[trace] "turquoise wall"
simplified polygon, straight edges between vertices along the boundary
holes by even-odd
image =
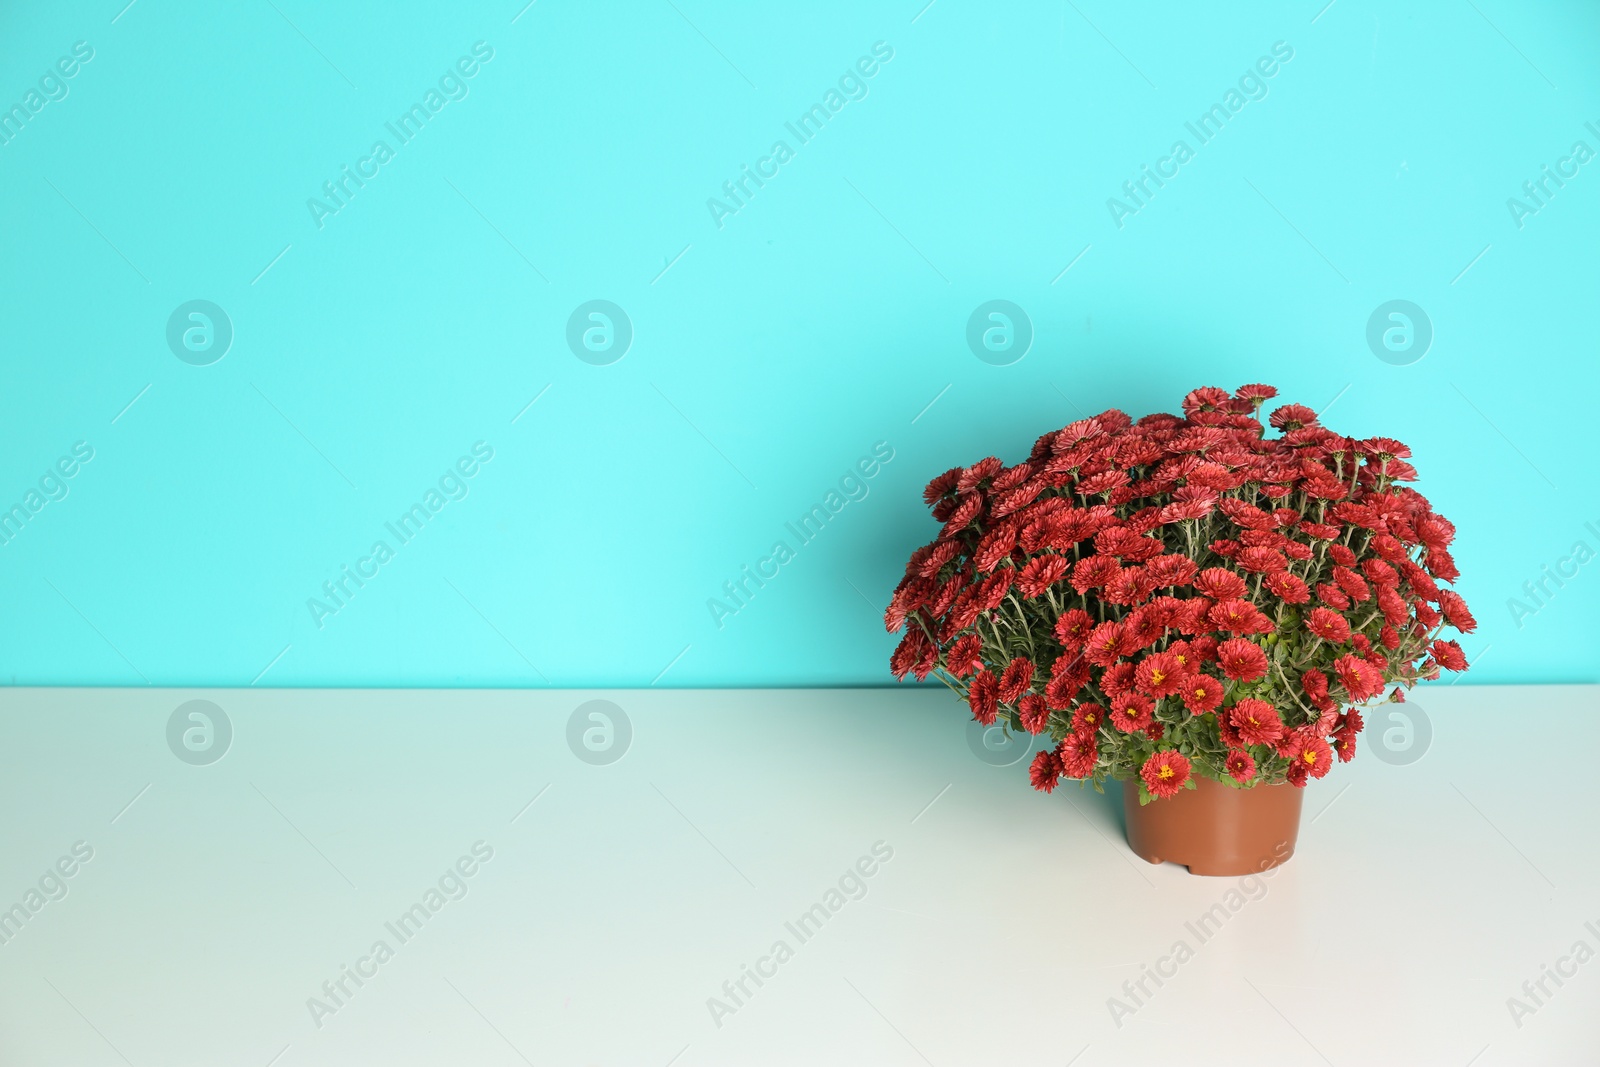
[[[1600,183],[1600,9],[1579,2],[1116,4],[1104,2],[719,4],[709,0],[351,5],[111,1],[6,6],[0,20],[0,192],[6,205],[0,277],[0,508],[17,506],[0,547],[0,675],[15,684],[396,685],[700,685],[884,683],[891,644],[879,617],[908,552],[935,532],[918,499],[928,476],[992,452],[1019,460],[1039,433],[1106,407],[1171,411],[1192,386],[1268,380],[1349,434],[1391,434],[1413,445],[1424,491],[1460,526],[1461,587],[1484,625],[1467,643],[1477,682],[1595,680],[1600,531],[1593,446]],[[1410,301],[1411,349],[1369,345],[1369,319],[1390,300]],[[741,604],[710,605],[749,567],[772,575]],[[830,502],[839,509],[807,544],[786,525]]]

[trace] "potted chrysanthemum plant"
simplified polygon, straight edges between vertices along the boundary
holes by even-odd
[[[885,616],[889,631],[907,630],[890,662],[896,677],[936,675],[965,699],[978,722],[1049,738],[1028,767],[1033,786],[1048,793],[1066,778],[1103,790],[1106,780],[1123,781],[1130,845],[1146,859],[1182,861],[1195,873],[1241,873],[1280,863],[1293,853],[1303,787],[1355,753],[1364,706],[1398,700],[1418,681],[1468,667],[1459,643],[1439,636],[1445,625],[1469,634],[1476,624],[1461,596],[1440,586],[1459,577],[1449,549],[1456,529],[1407,483],[1416,478],[1407,446],[1388,438],[1353,439],[1322,427],[1313,411],[1296,403],[1276,408],[1265,426],[1259,412],[1275,388],[1250,384],[1234,392],[1201,387],[1184,398],[1183,415],[1153,414],[1136,420],[1115,409],[1039,437],[1027,460],[1009,467],[992,456],[934,477],[923,494],[942,530],[913,554]]]

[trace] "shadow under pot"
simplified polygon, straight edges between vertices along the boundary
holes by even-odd
[[[1127,841],[1134,852],[1149,863],[1175,862],[1186,866],[1192,875],[1231,876],[1256,873],[1281,865],[1293,855],[1299,828],[1304,789],[1286,784],[1235,788],[1197,775],[1195,789],[1182,789],[1174,796],[1140,805],[1137,780],[1123,783]]]

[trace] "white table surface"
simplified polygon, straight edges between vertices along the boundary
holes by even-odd
[[[943,690],[675,691],[341,691],[9,689],[0,698],[0,908],[15,902],[80,841],[94,853],[0,948],[0,1064],[85,1067],[213,1065],[822,1064],[1440,1064],[1449,1066],[1600,1063],[1600,959],[1590,960],[1520,1020],[1506,1004],[1581,941],[1600,952],[1600,758],[1594,751],[1600,688],[1461,686],[1419,692],[1435,734],[1422,759],[1396,767],[1365,752],[1308,789],[1298,855],[1262,883],[1203,878],[1138,860],[1124,846],[1117,803],[1069,787],[1047,797],[1028,788],[1023,764],[995,768],[969,750],[963,708]],[[605,766],[580,761],[565,740],[570,713],[592,698],[622,706],[634,732],[624,757]],[[224,709],[234,734],[220,761],[191,766],[168,749],[167,720],[180,704],[198,697]],[[385,928],[479,840],[494,853],[407,942]],[[893,855],[804,943],[787,929],[879,841]],[[317,1026],[307,1001],[382,938],[394,951],[387,961]],[[715,1021],[707,1002],[782,939],[794,952],[736,1011]],[[1130,1015],[1114,1020],[1107,1002],[1183,939],[1194,953]],[[1231,901],[1226,923],[1203,944],[1186,924]]]

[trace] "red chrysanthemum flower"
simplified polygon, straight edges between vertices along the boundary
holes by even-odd
[[[1339,588],[1347,594],[1353,602],[1359,603],[1370,599],[1372,595],[1369,586],[1363,578],[1348,566],[1336,566],[1333,570],[1333,575]]]
[[[1369,662],[1353,654],[1348,654],[1338,658],[1334,664],[1335,677],[1354,701],[1358,702],[1366,700],[1382,692],[1384,684],[1381,672]]]
[[[1438,579],[1449,582],[1455,582],[1459,577],[1459,571],[1449,553],[1443,550],[1435,549],[1430,549],[1425,560],[1429,572]]]
[[[1343,615],[1328,608],[1319,606],[1311,610],[1306,622],[1306,627],[1319,638],[1337,644],[1342,644],[1350,640],[1351,632],[1348,622]]]
[[[1165,650],[1173,655],[1183,672],[1187,674],[1197,668],[1200,663],[1205,661],[1203,654],[1196,650],[1192,642],[1182,639],[1171,642]]]
[[[1139,566],[1124,567],[1106,584],[1101,594],[1101,599],[1108,603],[1120,605],[1129,605],[1137,603],[1149,594],[1150,587]]]
[[[980,483],[997,475],[1005,466],[998,457],[989,456],[963,470],[958,477],[956,489],[960,493],[966,493],[978,488]]]
[[[1229,721],[1228,716],[1224,713],[1219,713],[1215,718],[1219,736],[1224,745],[1229,748],[1242,748],[1245,743],[1236,730]]]
[[[1072,731],[1094,735],[1105,721],[1106,715],[1105,710],[1097,704],[1081,704],[1074,710],[1072,718]]]
[[[1272,621],[1251,603],[1242,599],[1232,599],[1219,602],[1210,609],[1208,617],[1219,629],[1236,634],[1261,633],[1271,632],[1274,628]]]
[[[963,678],[982,668],[983,664],[981,656],[982,644],[980,637],[976,634],[966,634],[957,640],[946,655],[946,669],[956,678]]]
[[[1068,651],[1075,651],[1083,646],[1094,626],[1094,620],[1085,610],[1074,608],[1064,612],[1058,619],[1053,631],[1057,639]]]
[[[1077,779],[1087,778],[1093,774],[1098,758],[1097,738],[1094,734],[1073,732],[1063,739],[1058,748],[1059,758],[1063,773],[1069,777]]]
[[[1268,702],[1255,698],[1243,698],[1236,702],[1227,712],[1229,722],[1237,731],[1242,740],[1248,744],[1272,744],[1282,736],[1284,731],[1283,724],[1275,708]]]
[[[928,613],[935,618],[944,616],[952,605],[957,597],[966,587],[966,575],[958,571],[942,584],[934,598],[927,606]]]
[[[1118,574],[1121,568],[1115,556],[1097,555],[1081,560],[1073,569],[1070,584],[1081,594],[1105,584]]]
[[[979,542],[973,554],[974,565],[981,574],[992,571],[1003,561],[1007,559],[1016,544],[1017,529],[1013,522],[1006,522],[986,533]]]
[[[1003,470],[991,480],[989,488],[991,494],[998,494],[1015,488],[1026,482],[1033,472],[1031,464],[1024,462]]]
[[[1180,493],[1193,489],[1197,495],[1187,499],[1176,499],[1162,508],[1161,518],[1164,523],[1171,523],[1202,519],[1214,510],[1218,496],[1214,491],[1202,490],[1198,487],[1185,487]]]
[[[1385,533],[1381,533],[1373,536],[1368,546],[1382,558],[1391,563],[1398,566],[1403,562],[1408,562],[1405,553],[1405,547],[1392,535]]]
[[[1035,478],[1024,482],[1014,488],[1000,492],[993,498],[991,514],[996,517],[1012,514],[1036,499],[1047,486],[1047,481],[1041,478]],[[1026,470],[1026,463],[1019,470]]]
[[[1435,640],[1429,647],[1430,654],[1443,667],[1454,672],[1464,671],[1469,664],[1459,643],[1455,641]]]
[[[998,685],[998,698],[1003,703],[1011,703],[1016,701],[1030,685],[1034,674],[1034,665],[1031,660],[1020,656],[1012,659],[1005,668]]]
[[[1098,666],[1109,666],[1130,650],[1123,626],[1119,621],[1103,622],[1094,628],[1086,644],[1084,654],[1086,659]]]
[[[1221,510],[1237,525],[1248,530],[1270,530],[1277,524],[1271,514],[1241,499],[1231,497],[1223,499],[1220,503]]]
[[[963,546],[958,541],[941,541],[934,546],[932,550],[923,561],[918,571],[919,575],[926,578],[936,578],[943,567],[957,556],[962,550]]]
[[[968,694],[969,705],[974,719],[987,727],[996,721],[998,706],[998,680],[994,674],[986,670],[980,670],[969,685]]]
[[[1023,696],[1018,703],[1019,720],[1023,728],[1031,734],[1038,734],[1044,729],[1050,714],[1050,709],[1044,697],[1036,693],[1030,693]]]
[[[1316,707],[1323,709],[1332,706],[1332,701],[1329,695],[1329,680],[1321,671],[1314,669],[1308,669],[1302,676],[1301,681],[1302,687],[1309,698]]]
[[[1023,568],[1016,581],[1016,586],[1024,597],[1035,598],[1043,596],[1050,587],[1064,577],[1068,568],[1068,560],[1064,557],[1056,555],[1035,556]]]
[[[1202,672],[1197,672],[1187,676],[1183,681],[1180,691],[1183,702],[1193,715],[1199,715],[1213,710],[1220,705],[1223,697],[1223,686],[1221,682]]]
[[[1086,496],[1109,493],[1128,484],[1131,478],[1122,470],[1108,470],[1080,480],[1074,490],[1079,494]]]
[[[1312,537],[1324,541],[1332,541],[1341,535],[1341,528],[1335,525],[1315,523],[1309,520],[1302,520],[1298,525],[1298,529]]]
[[[1283,554],[1271,548],[1263,546],[1243,547],[1233,561],[1242,570],[1253,573],[1272,573],[1286,571],[1288,563]]]
[[[1052,667],[1052,675],[1043,693],[1053,709],[1066,709],[1089,680],[1091,671],[1090,665],[1078,654],[1068,653],[1058,657]]]
[[[1057,450],[1064,450],[1103,435],[1106,431],[1098,418],[1091,418],[1074,421],[1056,433],[1053,445]]]
[[[913,673],[919,681],[925,679],[938,664],[938,647],[919,626],[908,630],[891,657],[890,666],[897,678],[903,678],[906,673]]]
[[[1253,681],[1263,676],[1267,672],[1268,661],[1265,651],[1253,642],[1242,638],[1233,638],[1219,644],[1216,651],[1218,663],[1227,677],[1237,681]]]
[[[1127,693],[1114,700],[1110,717],[1113,726],[1126,733],[1132,733],[1144,730],[1152,723],[1153,703],[1147,696],[1135,693]]]
[[[1217,387],[1201,387],[1191,391],[1182,401],[1182,407],[1186,415],[1191,416],[1197,412],[1219,410],[1224,408],[1231,398],[1227,391]]]
[[[1338,759],[1342,762],[1349,762],[1355,756],[1357,738],[1355,733],[1350,731],[1335,731],[1331,739],[1331,746]]]
[[[1243,596],[1247,589],[1246,581],[1234,572],[1224,568],[1214,567],[1200,571],[1192,581],[1192,585],[1204,595],[1218,601],[1230,600]]]
[[[1198,569],[1194,561],[1187,556],[1179,554],[1167,554],[1155,557],[1145,564],[1145,574],[1156,588],[1178,586],[1188,584],[1196,577]]]
[[[1167,696],[1177,692],[1184,680],[1182,666],[1169,650],[1145,656],[1137,665],[1135,673],[1135,683],[1141,691],[1155,698]]]
[[[1189,759],[1175,750],[1154,753],[1143,765],[1140,774],[1150,794],[1157,798],[1165,799],[1175,795],[1188,781],[1191,769]]]
[[[1215,602],[1204,596],[1197,596],[1179,602],[1180,607],[1174,611],[1168,626],[1184,634],[1191,635],[1199,633],[1209,627],[1208,615]]]
[[[1369,557],[1361,563],[1361,572],[1376,586],[1384,588],[1391,588],[1399,584],[1400,576],[1392,565],[1382,559],[1374,557]]]
[[[1245,783],[1249,781],[1255,776],[1257,768],[1253,757],[1247,752],[1235,750],[1229,752],[1225,760],[1225,769],[1234,780],[1240,783]]]
[[[949,492],[954,489],[962,472],[961,468],[957,467],[949,470],[931,480],[924,489],[923,497],[926,504],[931,507]]]
[[[1114,700],[1125,694],[1133,691],[1135,687],[1135,666],[1132,662],[1123,661],[1103,670],[1099,679],[1099,687],[1104,694]]]
[[[903,678],[912,668],[917,658],[918,652],[916,638],[920,631],[914,628],[905,635],[898,644],[891,656],[890,663],[890,669],[896,678]]]
[[[1271,427],[1288,432],[1317,425],[1317,415],[1312,409],[1298,404],[1288,404],[1275,409],[1268,418]]]
[[[1062,771],[1061,763],[1055,750],[1043,750],[1036,754],[1029,768],[1030,781],[1034,788],[1045,793],[1053,792]]]
[[[944,623],[940,627],[939,638],[941,642],[949,642],[954,640],[959,632],[972,626],[976,621],[982,610],[978,598],[978,590],[970,587],[957,596]]]
[[[1409,447],[1398,441],[1391,438],[1381,437],[1373,437],[1359,442],[1359,446],[1364,453],[1383,459],[1399,458],[1403,459],[1412,457],[1412,453]]]
[[[1346,610],[1351,606],[1350,598],[1337,586],[1331,583],[1319,583],[1316,588],[1317,598],[1327,605],[1341,611]]]
[[[960,500],[947,519],[941,533],[941,537],[953,537],[967,529],[979,516],[983,510],[983,498],[975,493]]]
[[[1377,603],[1388,627],[1399,627],[1404,625],[1410,617],[1409,609],[1403,596],[1394,589],[1385,587],[1378,590]]]
[[[1130,613],[1123,622],[1133,652],[1145,648],[1155,643],[1165,635],[1166,623],[1162,612],[1151,604],[1146,604]]]
[[[1419,516],[1415,524],[1418,540],[1432,552],[1445,550],[1454,539],[1456,531],[1454,525],[1442,516],[1430,512]]]
[[[995,610],[1002,603],[1013,581],[1015,572],[1009,567],[1005,567],[985,578],[977,587],[982,610]]]
[[[1477,624],[1462,597],[1453,591],[1441,590],[1439,594],[1440,611],[1451,626],[1464,634],[1471,634],[1476,630]]]
[[[1320,778],[1326,775],[1332,764],[1333,756],[1331,747],[1324,739],[1313,734],[1298,732],[1293,735],[1294,741],[1286,754],[1290,760],[1289,780],[1292,784],[1304,787],[1308,778]]]
[[[1348,494],[1347,485],[1338,479],[1331,476],[1327,477],[1309,477],[1301,485],[1302,491],[1313,498],[1324,500],[1343,500]]]
[[[1402,559],[1396,564],[1399,572],[1415,594],[1426,600],[1437,601],[1441,599],[1441,591],[1425,569],[1409,559]]]

